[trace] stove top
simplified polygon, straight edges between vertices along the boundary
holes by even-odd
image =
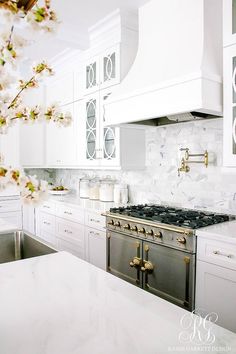
[[[229,215],[211,213],[194,210],[183,209],[165,206],[159,205],[134,205],[134,206],[111,208],[110,211],[111,213],[120,214],[156,222],[161,223],[182,227],[184,227],[192,229],[196,229],[207,226],[227,221],[231,220],[230,219]]]

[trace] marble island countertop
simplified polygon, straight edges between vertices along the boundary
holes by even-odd
[[[196,235],[199,237],[209,238],[212,239],[219,240],[235,244],[236,246],[236,220],[232,220],[234,221],[230,221],[217,224],[201,228],[197,230],[196,231]]]
[[[0,265],[0,354],[132,354],[161,354],[173,352],[181,352],[190,353],[188,346],[196,346],[195,341],[183,343],[178,339],[186,334],[188,339],[193,330],[193,325],[187,330],[182,327],[180,323],[182,316],[186,315],[190,320],[191,313],[148,293],[101,270],[65,252]],[[236,334],[212,324],[212,333],[215,337],[213,344],[207,347],[211,353],[215,347],[218,353],[236,353]],[[202,343],[193,353],[202,352],[202,346],[207,346]],[[187,348],[182,351],[178,348]]]

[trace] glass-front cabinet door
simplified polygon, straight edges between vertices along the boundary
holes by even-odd
[[[223,0],[223,19],[224,39],[224,46],[233,45],[231,44],[236,44],[236,0]]]
[[[98,90],[99,84],[99,69],[100,71],[99,65],[99,61],[98,57],[94,57],[87,61],[86,65],[85,66],[86,75],[85,80],[85,93],[90,93],[95,91]]]
[[[224,166],[236,166],[236,45],[228,47],[224,49]]]
[[[105,126],[105,109],[104,104],[106,101],[111,95],[112,94],[110,90],[102,90],[100,93],[100,126],[101,124],[100,131],[100,137],[102,152],[102,165],[106,166],[110,165],[111,166],[118,165],[119,161],[119,128]]]
[[[84,102],[85,106],[85,129],[86,143],[85,156],[86,164],[94,165],[98,163],[99,159],[99,147],[99,94],[95,94],[87,97]]]
[[[111,48],[103,53],[100,58],[100,82],[101,88],[105,88],[119,83],[120,81],[120,50],[119,45],[118,45]]]

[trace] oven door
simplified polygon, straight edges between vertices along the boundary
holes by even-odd
[[[142,254],[142,242],[132,237],[127,236],[120,233],[107,231],[107,271],[120,278],[140,287],[142,286],[142,281],[141,283],[142,276],[140,268],[141,268],[142,260],[141,258]]]
[[[143,241],[143,267],[141,268],[143,273],[143,288],[148,291],[186,309],[193,310],[194,306],[194,295],[195,273],[195,255],[183,251]]]

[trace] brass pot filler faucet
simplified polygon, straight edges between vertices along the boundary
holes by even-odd
[[[190,171],[190,169],[189,164],[194,163],[203,163],[207,168],[209,161],[208,157],[208,153],[207,149],[204,153],[200,154],[190,154],[189,152],[189,148],[180,148],[180,151],[185,151],[185,155],[181,160],[181,165],[178,169],[178,176],[180,176],[180,172],[184,172],[186,173]],[[190,160],[191,157],[200,157],[204,159],[198,160]]]

